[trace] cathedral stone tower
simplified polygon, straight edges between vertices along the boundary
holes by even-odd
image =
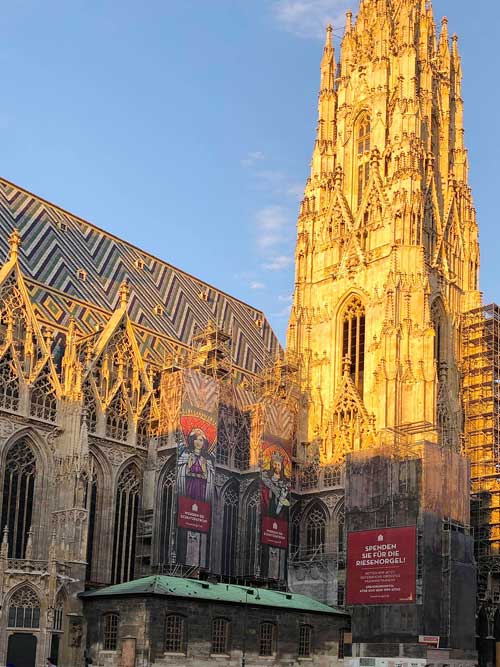
[[[422,635],[438,638],[441,648],[463,651],[457,658],[473,660],[475,592],[475,567],[469,531],[469,465],[462,451],[463,421],[461,398],[461,324],[464,313],[480,305],[478,232],[468,179],[468,161],[464,143],[461,68],[457,36],[449,37],[446,17],[437,36],[431,3],[426,0],[361,0],[356,21],[349,11],[337,63],[332,42],[333,30],[328,26],[322,62],[317,135],[298,222],[294,300],[288,328],[288,349],[296,354],[301,371],[302,395],[297,453],[298,476],[296,514],[304,515],[305,527],[299,534],[301,559],[291,557],[290,580],[298,588],[308,575],[314,585],[315,571],[306,560],[330,561],[324,576],[325,597],[337,590],[337,605],[345,600],[352,609],[352,658],[373,657],[416,658],[419,665],[432,664],[435,660],[419,642]],[[394,562],[369,556],[387,547],[406,572],[387,574],[383,566]],[[344,505],[337,513],[328,513],[331,492]],[[334,489],[330,470],[341,470]],[[408,558],[400,559],[399,545],[408,550]],[[403,575],[411,586],[403,594]],[[324,517],[322,525],[312,510]]]
[[[300,433],[302,441],[316,444],[321,464],[341,462],[347,453],[425,432],[425,439],[458,451],[463,417],[459,397],[460,317],[463,312],[480,304],[478,277],[479,255],[477,226],[468,180],[468,162],[464,142],[461,66],[456,35],[450,41],[446,17],[437,38],[432,7],[426,0],[361,0],[356,22],[349,11],[338,64],[332,42],[332,27],[328,26],[321,68],[318,125],[311,166],[298,221],[295,290],[288,332],[288,349],[297,353],[301,362],[304,397],[304,417]]]

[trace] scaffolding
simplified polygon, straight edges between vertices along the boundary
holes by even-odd
[[[491,590],[493,579],[500,577],[500,307],[495,303],[470,311],[464,315],[462,335],[463,339],[463,397],[465,416],[465,448],[471,464],[471,522],[474,528],[475,540],[475,553],[478,566],[478,592],[482,598]]]
[[[262,370],[254,377],[253,384],[253,391],[263,399],[282,400],[290,407],[297,409],[299,393],[299,368],[298,357],[290,352],[285,352],[264,364]]]
[[[214,322],[209,321],[206,326],[193,336],[191,340],[191,347],[188,354],[187,367],[198,370],[215,378],[223,379],[232,377],[233,365],[231,350],[231,335],[218,326]]]

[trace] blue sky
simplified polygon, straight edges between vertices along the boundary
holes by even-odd
[[[283,341],[293,280],[293,251],[297,210],[310,159],[316,120],[316,102],[324,23],[333,19],[336,30],[345,9],[358,3],[341,0],[143,0],[15,0],[2,6],[0,125],[0,174],[9,179],[252,304],[263,309]],[[500,5],[496,0],[434,0],[436,19],[448,15],[450,32],[459,33],[464,72],[466,139],[471,161],[471,180],[480,223],[482,247],[482,285],[486,301],[500,300],[496,271],[500,254],[500,235],[497,231],[499,178],[497,169],[500,127],[497,121]]]

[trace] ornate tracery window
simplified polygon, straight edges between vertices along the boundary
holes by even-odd
[[[26,439],[21,439],[11,446],[6,458],[3,489],[1,527],[7,526],[9,535],[9,558],[24,558],[27,538],[32,523],[37,467],[36,457],[31,447]]]
[[[357,187],[357,205],[360,206],[365,189],[369,179],[370,171],[370,160],[369,156],[371,145],[371,130],[370,119],[367,114],[363,114],[358,119],[356,127],[355,142],[356,167]]]
[[[219,407],[217,436],[216,463],[224,465],[229,465],[230,460],[231,440],[231,424],[233,415],[232,414],[232,406],[221,403]]]
[[[235,575],[236,554],[238,529],[238,510],[239,496],[237,484],[233,484],[225,490],[222,501],[223,503],[223,523],[222,542],[221,565],[221,574],[226,575]]]
[[[226,404],[221,404],[219,409],[218,430],[218,445],[216,451],[217,462],[223,465],[231,465],[233,462],[236,469],[247,469],[249,465],[250,455],[250,417],[249,413],[241,410],[234,405]]]
[[[365,310],[363,305],[358,297],[353,297],[349,302],[346,307],[343,314],[342,333],[343,337],[342,342],[342,358],[344,363],[349,363],[349,372],[352,380],[361,395],[363,394],[363,386],[365,358]]]
[[[135,464],[131,464],[124,469],[120,475],[117,486],[115,505],[114,540],[112,566],[112,580],[114,584],[128,581],[133,578],[138,517],[140,498],[141,480],[138,468]]]
[[[128,409],[121,390],[119,390],[112,399],[106,411],[106,435],[107,437],[126,442],[128,434],[128,420],[129,418]]]
[[[149,400],[147,404],[143,409],[141,415],[138,420],[137,424],[136,437],[136,446],[147,449],[149,443],[150,433],[151,404]]]
[[[56,417],[57,402],[56,395],[47,370],[41,374],[35,382],[31,392],[30,403],[30,413],[34,416],[46,420],[54,421]]]
[[[40,602],[38,597],[34,590],[28,586],[23,586],[14,593],[9,603],[8,622],[8,627],[13,628],[40,628]]]
[[[0,407],[10,410],[17,411],[19,406],[19,380],[10,351],[8,350],[0,362]]]
[[[294,510],[291,517],[290,546],[290,551],[292,555],[298,551],[300,547],[300,534],[301,514],[299,510]]]
[[[254,488],[248,497],[245,507],[245,546],[243,554],[243,576],[253,576],[256,572],[258,560],[258,546],[260,538],[259,518],[260,498],[260,488]]]
[[[342,508],[338,515],[337,520],[337,550],[340,555],[345,551],[346,544],[345,546],[345,526],[344,509]]]
[[[90,460],[90,468],[88,472],[84,477],[83,481],[84,487],[84,506],[88,512],[88,531],[87,535],[86,566],[86,581],[92,581],[92,570],[94,550],[96,539],[97,501],[98,503],[98,488],[97,467],[93,455]]]
[[[342,467],[339,465],[335,465],[333,466],[329,466],[324,469],[324,486],[341,486],[342,482]]]
[[[176,474],[175,468],[169,465],[168,469],[164,473],[161,479],[160,486],[160,514],[158,542],[159,544],[159,556],[158,561],[160,566],[170,563],[170,552],[172,528],[174,524],[174,516],[175,508],[174,501]]]
[[[325,512],[319,505],[315,505],[309,512],[306,519],[306,538],[307,552],[310,554],[322,554],[325,552],[326,534],[326,526],[327,520]]]

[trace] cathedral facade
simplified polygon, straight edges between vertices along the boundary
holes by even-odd
[[[212,575],[221,580],[252,583],[269,581],[274,587],[285,588],[292,445],[295,419],[292,396],[284,390],[281,348],[262,313],[3,180],[0,184],[2,242],[6,260],[0,271],[0,393],[1,511],[2,539],[0,553],[0,663],[17,662],[25,648],[40,666],[48,656],[65,665],[84,664],[85,630],[78,594],[85,589],[115,584],[150,574],[202,577]]]
[[[284,353],[263,313],[0,178],[0,249],[6,259],[0,271],[0,530],[0,664],[8,663],[23,641],[29,641],[39,667],[50,654],[62,664],[83,664],[87,638],[80,593],[150,575],[179,576],[298,591],[340,608],[345,606],[347,526],[346,468],[353,470],[360,452],[385,452],[402,499],[413,483],[398,461],[437,449],[467,477],[462,465],[464,418],[461,399],[462,317],[480,306],[478,229],[469,184],[462,115],[461,68],[457,37],[450,38],[445,18],[438,35],[431,5],[425,0],[361,0],[356,21],[349,12],[338,59],[328,26],[320,72],[319,117],[311,168],[298,220],[294,298]],[[447,520],[467,543],[468,487],[460,488],[460,515]],[[374,529],[395,523],[369,507]],[[423,514],[419,505],[410,519],[417,525]],[[444,520],[446,498],[435,514]],[[380,499],[385,489],[371,490]]]

